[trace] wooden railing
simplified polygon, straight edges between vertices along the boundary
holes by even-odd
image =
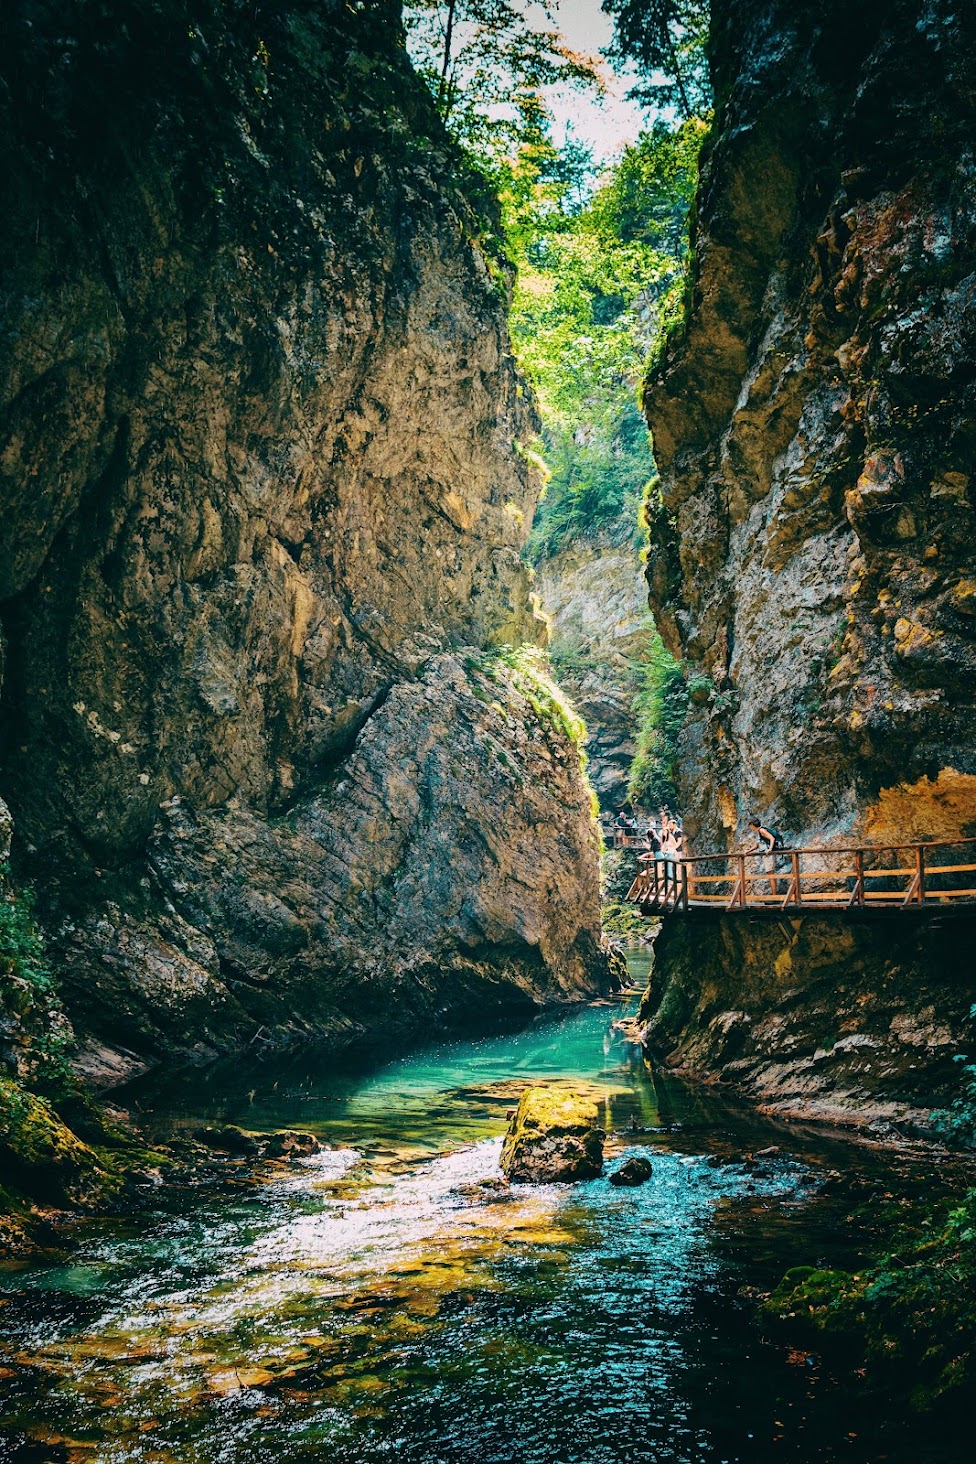
[[[775,850],[769,853],[736,853],[660,858],[644,862],[626,897],[649,914],[692,909],[791,911],[833,909],[914,909],[976,903],[976,838],[944,842],[843,848],[825,847]]]

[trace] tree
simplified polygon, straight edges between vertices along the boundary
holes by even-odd
[[[451,132],[483,163],[490,163],[519,144],[524,135],[523,126],[532,98],[537,108],[541,88],[556,84],[603,88],[598,60],[572,51],[555,26],[558,0],[541,0],[536,7],[548,24],[534,27],[519,0],[406,0],[404,15],[409,50],[417,68],[429,86],[440,115]]]
[[[633,99],[655,111],[674,109],[682,121],[705,114],[711,106],[711,88],[707,54],[707,41],[710,17],[710,0],[602,0],[602,8],[614,21],[614,41],[609,53],[613,59],[634,63],[642,77],[630,94]]]
[[[707,128],[695,118],[674,132],[660,123],[642,135],[603,176],[582,209],[575,209],[568,172],[540,150],[522,155],[501,195],[507,242],[517,269],[511,326],[519,360],[537,392],[544,421],[544,452],[552,474],[534,523],[528,551],[533,558],[545,557],[579,534],[602,530],[637,533],[642,490],[654,471],[648,435],[634,397],[671,295],[680,291],[687,248],[687,219],[697,175],[697,154]]]

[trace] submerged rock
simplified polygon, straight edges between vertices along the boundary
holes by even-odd
[[[596,1102],[588,1096],[557,1087],[532,1087],[523,1094],[503,1145],[500,1165],[509,1180],[532,1183],[569,1182],[596,1177],[602,1173],[604,1132],[599,1123],[599,1112]]]
[[[620,1187],[635,1187],[643,1184],[652,1177],[652,1165],[650,1160],[644,1156],[634,1156],[627,1160],[616,1170],[609,1175],[609,1181],[612,1185]]]

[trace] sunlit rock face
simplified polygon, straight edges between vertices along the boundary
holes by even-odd
[[[699,853],[746,843],[745,820],[754,809],[795,844],[939,840],[976,834],[976,565],[973,561],[976,493],[976,10],[947,2],[716,0],[714,50],[717,118],[699,189],[688,338],[672,343],[664,376],[646,395],[662,486],[649,567],[652,606],[667,645],[713,681],[712,693],[693,707],[677,768],[690,843]],[[948,1099],[959,1076],[951,1058],[970,1049],[973,923],[939,927],[895,913],[858,925],[842,914],[755,923],[735,914],[666,920],[642,1017],[646,1043],[664,1060],[720,1074],[763,1100],[801,1113],[868,1122]]]
[[[872,0],[860,5],[717,0],[715,7],[716,129],[701,182],[694,247],[694,282],[687,339],[672,348],[670,366],[646,398],[663,489],[648,577],[658,622],[669,647],[712,676],[712,699],[693,713],[679,770],[688,828],[698,848],[724,848],[755,808],[797,842],[832,838],[936,838],[976,831],[976,567],[973,556],[976,491],[976,116],[976,15],[970,5]]]
[[[552,745],[564,765],[545,819],[531,829],[508,795],[486,809],[501,865],[506,838],[535,839],[541,872],[558,856],[578,881],[580,918],[558,934],[524,911],[524,886],[456,888],[456,904],[490,905],[492,918],[435,929],[447,900],[421,905],[432,846],[447,865],[454,828],[421,819],[420,750],[446,736],[469,748],[471,790],[494,794],[492,748],[459,737],[456,683],[430,666],[442,651],[544,639],[519,551],[539,490],[517,447],[536,427],[505,334],[506,275],[478,244],[482,227],[463,195],[463,173],[404,57],[396,7],[319,1],[266,8],[192,0],[176,9],[141,0],[100,23],[52,0],[11,25],[4,56],[4,237],[0,601],[5,662],[1,788],[16,818],[19,868],[38,879],[50,926],[60,927],[76,1023],[108,1046],[237,1041],[259,1026],[330,1025],[338,981],[356,985],[357,1023],[388,1019],[396,973],[434,951],[448,972],[458,945],[533,998],[587,989],[598,977],[595,851],[574,751]],[[396,920],[365,878],[355,910],[342,894],[371,857],[390,879],[383,824],[413,796],[415,826],[398,829],[404,866]],[[361,817],[347,769],[368,729],[384,727],[384,766],[372,769],[377,827]],[[201,838],[224,852],[220,917],[198,896]],[[299,833],[311,817],[331,862],[312,913],[305,894],[310,854]],[[426,701],[429,726],[396,710],[433,676],[442,693]],[[296,926],[301,926],[301,996],[290,987]],[[523,702],[509,709],[511,726],[526,729],[533,713]]]
[[[632,524],[624,523],[613,531],[580,538],[543,561],[537,567],[536,586],[551,623],[551,654],[562,687],[568,692],[587,725],[588,774],[604,809],[620,807],[626,800],[630,766],[636,752],[638,718],[633,705],[640,683],[640,666],[648,651],[651,628],[641,559]]]

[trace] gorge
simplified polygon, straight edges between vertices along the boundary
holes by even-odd
[[[565,1464],[967,1460],[976,1354],[976,1098],[973,915],[674,913],[625,956],[601,927],[601,891],[630,878],[601,849],[598,808],[675,798],[694,852],[741,849],[755,814],[804,847],[976,838],[976,448],[976,13],[944,0],[609,0],[617,65],[666,97],[639,138],[601,172],[546,120],[553,76],[592,86],[594,69],[523,5],[487,5],[385,0],[24,0],[4,15],[0,425],[0,1448],[17,1464],[308,1464],[312,1460]],[[589,1165],[561,1188],[502,1176],[503,1135],[540,1085],[571,1093],[632,1189]],[[520,59],[508,114],[464,74],[457,57],[478,26]],[[410,27],[428,23],[444,54],[424,61]]]

